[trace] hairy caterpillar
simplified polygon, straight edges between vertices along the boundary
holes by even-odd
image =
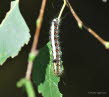
[[[50,36],[50,40],[52,49],[53,61],[53,65],[54,73],[58,76],[62,75],[63,71],[62,64],[61,56],[62,56],[60,45],[59,38],[59,26],[60,20],[57,19],[59,18],[55,18],[55,20],[54,18],[51,25]]]

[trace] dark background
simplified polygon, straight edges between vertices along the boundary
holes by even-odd
[[[79,29],[75,20],[67,7],[66,8],[63,14],[62,19],[60,26],[61,43],[62,47],[63,55],[62,57],[64,64],[65,71],[63,76],[62,76],[60,84],[59,83],[60,90],[63,94],[64,97],[109,97],[109,51],[105,49],[103,45],[100,43],[84,29],[82,30]],[[0,66],[0,97],[27,97],[25,92],[20,89],[16,89],[16,82],[21,78],[25,76],[25,74],[27,66],[27,62],[28,54],[30,50],[35,30],[36,25],[36,19],[39,13],[40,6],[42,0],[20,0],[20,10],[31,31],[30,30],[31,36],[31,40],[28,45],[23,47],[18,56],[13,59],[9,58],[1,68]],[[86,24],[90,27],[94,29],[100,36],[109,41],[109,2],[105,3],[102,2],[102,0],[68,0],[72,3],[71,4],[77,13],[83,21]],[[62,0],[47,0],[47,6],[45,12],[44,19],[41,31],[38,48],[40,48],[44,46],[48,41],[49,34],[48,34],[50,26],[52,19],[58,16],[60,8],[61,8],[62,4]],[[12,0],[0,0],[0,22],[3,22],[2,21],[10,7],[10,1]],[[101,92],[101,93],[105,92],[107,94],[92,94],[88,92]]]

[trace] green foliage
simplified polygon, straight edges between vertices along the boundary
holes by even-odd
[[[41,49],[40,50],[38,55],[35,60],[33,70],[33,80],[36,85],[38,89],[38,92],[42,94],[43,96],[44,97],[62,97],[62,95],[59,91],[58,86],[58,84],[60,80],[60,78],[55,75],[53,71],[52,57],[51,52],[52,54],[50,43],[47,43],[47,45]]]
[[[17,86],[18,88],[25,87],[25,89],[28,95],[28,97],[35,97],[35,94],[31,81],[25,78],[23,79],[21,79],[17,84]]]
[[[20,50],[21,48],[22,47],[23,47],[25,43],[27,44],[30,38],[29,29],[26,24],[20,12],[19,7],[19,0],[14,0],[16,1],[12,1],[11,4],[11,8],[9,12],[7,14],[5,18],[1,24],[0,27],[0,65],[1,65],[8,59],[6,58],[12,57],[12,58],[16,56]]]

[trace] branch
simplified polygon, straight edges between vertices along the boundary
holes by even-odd
[[[106,49],[109,49],[109,42],[100,37],[95,31],[85,25],[78,16],[75,12],[68,0],[66,0],[67,4],[67,5],[69,8],[71,12],[78,24],[79,28],[82,28],[83,27],[92,35],[102,44],[104,45]]]
[[[30,80],[32,70],[33,64],[33,62],[38,53],[37,47],[39,36],[42,23],[43,19],[44,12],[47,0],[43,0],[42,3],[39,15],[37,21],[37,25],[36,23],[37,28],[35,33],[33,42],[31,50],[29,54],[28,65],[26,75],[25,77],[27,77],[25,78]]]

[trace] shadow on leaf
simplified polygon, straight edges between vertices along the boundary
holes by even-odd
[[[50,59],[50,55],[48,46],[46,44],[46,46],[40,49],[39,52],[39,53],[34,62],[33,71],[33,81],[37,86],[44,82],[45,80],[46,70],[47,66],[49,63]]]

